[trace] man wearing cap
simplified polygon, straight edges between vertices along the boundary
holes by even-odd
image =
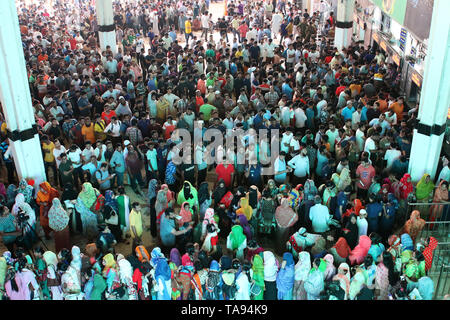
[[[128,104],[128,103],[122,95],[120,98],[119,96],[119,103],[115,110],[116,115],[119,117],[125,115],[130,115],[131,117],[132,113],[131,110]]]

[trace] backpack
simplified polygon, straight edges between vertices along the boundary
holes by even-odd
[[[222,289],[225,300],[234,300],[237,292],[239,290],[237,290],[235,274],[231,272],[225,271],[223,272],[222,273],[222,282],[223,280]]]

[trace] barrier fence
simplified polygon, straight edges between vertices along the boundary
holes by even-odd
[[[433,300],[440,300],[450,293],[450,281],[447,280],[450,278],[450,264],[446,263],[448,264],[443,264],[441,265],[437,281],[436,282],[435,290],[433,298]]]

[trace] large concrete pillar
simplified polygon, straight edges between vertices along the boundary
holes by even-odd
[[[339,50],[346,48],[351,44],[353,31],[353,21],[355,0],[337,0],[337,12],[335,34],[335,39],[334,43],[336,48]]]
[[[36,125],[27,75],[15,0],[1,0],[0,5],[0,97],[8,129],[9,143],[14,160],[17,172],[19,178],[32,178],[38,184],[46,180],[41,147]]]
[[[99,31],[99,37],[100,47],[103,52],[109,44],[110,48],[111,46],[111,50],[115,55],[118,51],[117,48],[115,26],[114,19],[114,15],[112,5],[112,0],[96,0],[96,10],[97,20]]]
[[[435,0],[434,4],[427,55],[425,61],[424,77],[421,94],[418,118],[418,123],[414,131],[411,153],[409,164],[409,171],[413,181],[418,181],[424,173],[429,173],[434,179],[445,133],[447,116],[450,103],[450,24],[448,18],[448,14],[450,11],[450,1],[446,0]]]

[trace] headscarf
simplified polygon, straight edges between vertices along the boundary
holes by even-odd
[[[156,267],[157,263],[158,263],[159,259],[164,258],[164,255],[162,253],[160,248],[159,247],[155,247],[151,252],[151,257],[150,264],[154,267]]]
[[[185,223],[192,221],[192,214],[190,210],[186,210],[185,207],[185,205],[189,205],[189,202],[185,201],[186,202],[183,202],[180,210],[179,215],[181,218],[182,219],[178,220],[178,225],[181,226]]]
[[[339,256],[345,259],[350,255],[351,251],[351,249],[348,244],[345,238],[341,236],[333,247],[334,248],[335,248]]]
[[[193,263],[188,253],[185,253],[182,257],[182,265],[185,267],[193,267]]]
[[[105,193],[105,206],[109,206],[117,213],[119,212],[117,199],[114,198],[114,192],[111,190],[107,190]]]
[[[284,268],[280,268],[277,275],[276,281],[278,292],[278,300],[282,300],[285,295],[289,293],[290,290],[292,290],[294,284],[295,278],[294,262],[292,254],[288,252],[283,254],[283,261],[286,261],[286,264]]]
[[[311,262],[310,253],[306,251],[303,251],[299,253],[299,259],[296,265],[295,266],[295,280],[298,281],[306,281],[306,280],[311,269]]]
[[[265,251],[263,252],[264,260],[264,280],[267,281],[276,281],[277,271],[278,273],[278,268],[276,260],[274,254],[270,251]]]
[[[418,290],[423,300],[432,300],[433,298],[434,288],[434,284],[433,280],[429,277],[428,276],[424,276],[419,279],[417,283],[418,287]]]
[[[206,181],[201,183],[198,192],[198,198],[199,204],[201,204],[206,201],[211,199],[210,198],[209,188],[208,181],[207,183]]]
[[[63,208],[59,199],[58,198],[54,198],[52,202],[52,206],[49,210],[48,214],[49,222],[49,227],[56,232],[64,230],[67,226],[69,222],[70,218],[66,211]]]
[[[340,285],[343,290],[344,290],[346,294],[345,299],[347,299],[349,293],[350,287],[350,268],[348,264],[346,263],[341,263],[338,268],[338,273],[334,276],[332,280],[335,281],[340,281]],[[344,270],[346,270],[346,272],[344,275]]]
[[[226,193],[227,191],[226,185],[224,181],[224,179],[220,179],[217,184],[217,186],[214,191],[213,193],[213,197],[216,204],[220,202]],[[223,184],[224,186],[222,187],[219,185]]]
[[[409,234],[414,241],[415,239],[421,231],[425,225],[425,220],[420,218],[420,213],[418,210],[414,210],[411,214],[410,218],[405,224],[405,232]]]
[[[46,251],[45,253],[44,251],[43,258],[45,262],[46,262],[47,266],[52,266],[54,269],[55,270],[57,269],[58,259],[55,253],[51,251]]]
[[[334,276],[336,271],[336,267],[334,265],[334,257],[330,254],[326,254],[328,255],[325,255],[324,259],[326,263],[325,278],[325,280],[329,280],[330,279]]]
[[[94,276],[94,283],[92,291],[90,296],[90,300],[101,300],[102,296],[102,293],[106,290],[107,286],[106,282],[102,275],[98,273],[97,272]]]
[[[430,178],[429,182],[426,182],[426,178],[430,176],[429,174],[424,174],[423,176],[418,183],[416,187],[416,196],[417,200],[421,200],[426,199],[430,196],[430,194],[434,189],[434,184],[432,180]]]
[[[247,219],[245,215],[239,215],[237,216],[239,220],[239,225],[242,226],[244,232],[248,240],[251,240],[252,237],[251,230],[250,226]]]
[[[371,240],[368,236],[362,235],[359,238],[359,242],[357,246],[354,248],[350,254],[349,258],[352,265],[358,264],[358,265],[362,263],[368,252],[371,246]]]
[[[414,250],[414,243],[412,239],[409,234],[405,233],[401,235],[401,240],[402,250]]]
[[[97,199],[97,195],[96,190],[97,189],[93,188],[92,184],[86,181],[83,185],[84,191],[81,191],[78,196],[86,208],[90,209]]]
[[[177,267],[181,265],[182,263],[181,259],[181,255],[178,249],[176,248],[172,248],[170,252],[170,261],[174,263]]]
[[[368,254],[369,254],[373,257],[373,261],[376,262],[379,256],[384,252],[385,248],[383,244],[381,243],[377,244],[372,245],[368,252]]]
[[[411,179],[411,177],[407,172],[401,179],[400,181],[401,185],[400,195],[402,199],[407,199],[408,195],[413,192],[414,188],[412,182],[407,182],[408,178]]]
[[[133,269],[129,261],[125,259],[120,259],[120,261],[118,257],[119,273],[120,279],[122,283],[127,284],[132,281],[133,273]]]
[[[150,203],[152,199],[156,197],[156,191],[157,183],[158,183],[156,179],[152,179],[149,181],[148,190],[148,199]]]
[[[45,193],[40,190],[37,194],[36,201],[41,202],[47,202],[48,205],[55,197],[59,196],[59,194],[57,190],[51,187],[49,183],[45,181],[38,186],[45,191]]]
[[[279,227],[283,228],[287,228],[292,226],[296,223],[298,219],[298,215],[297,214],[289,205],[289,201],[286,197],[281,200],[281,205],[276,209],[275,214],[275,218],[277,223]]]
[[[263,288],[264,288],[264,265],[263,258],[258,254],[257,254],[253,256],[252,264],[253,276],[253,280],[254,280],[256,284]]]
[[[230,235],[231,245],[231,249],[234,250],[238,249],[246,239],[246,236],[244,235],[242,226],[238,225],[234,225],[232,228],[229,237]]]
[[[317,298],[319,298],[320,293],[324,290],[324,276],[323,272],[317,269],[310,272],[304,284],[304,288],[307,293],[311,296]]]
[[[252,218],[253,210],[251,206],[249,204],[249,199],[245,197],[242,197],[241,200],[241,204],[240,208],[236,211],[236,214],[239,215],[244,214],[248,221]]]
[[[103,262],[105,263],[104,270],[105,271],[111,268],[115,268],[116,266],[116,262],[113,255],[110,253],[103,257]]]
[[[305,200],[314,200],[314,198],[318,193],[318,191],[315,185],[313,180],[309,179],[305,182],[304,191],[304,196]]]
[[[357,223],[352,224],[351,219],[353,216],[356,220],[357,218],[356,216],[353,212],[350,216],[348,221],[346,225],[346,229],[350,231],[344,235],[345,240],[346,239],[348,244],[350,248],[354,248],[356,245],[358,240],[359,230],[357,224]]]
[[[21,193],[23,194],[25,198],[25,202],[28,203],[32,200],[33,188],[32,186],[28,185],[27,181],[23,178],[22,178],[19,183],[19,187],[17,189],[17,193]]]

